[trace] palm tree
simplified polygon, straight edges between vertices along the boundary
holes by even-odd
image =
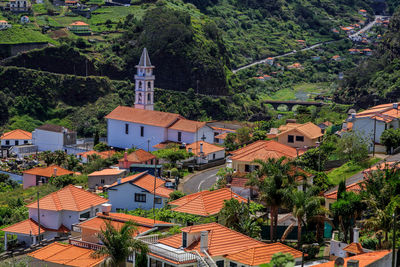
[[[108,256],[106,264],[113,267],[120,267],[125,266],[126,260],[128,256],[134,252],[139,251],[143,254],[148,253],[148,248],[146,244],[139,240],[134,238],[134,234],[137,230],[137,225],[131,221],[124,224],[120,229],[116,229],[111,223],[110,221],[106,221],[106,227],[98,236],[100,240],[104,245],[99,250],[94,253],[94,256],[101,256],[105,255]]]
[[[287,188],[294,188],[295,184],[295,179],[298,174],[292,170],[294,170],[294,162],[287,160],[284,156],[279,159],[270,158],[266,161],[260,160],[256,160],[252,163],[258,164],[260,167],[250,178],[246,185],[254,186],[258,188],[259,194],[259,201],[270,207],[270,236],[271,242],[276,240],[278,213],[278,209],[285,205],[285,196]]]

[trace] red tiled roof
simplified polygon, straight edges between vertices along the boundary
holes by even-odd
[[[289,123],[285,125],[282,125],[279,129],[281,132],[276,136],[278,136],[291,131],[296,130],[303,134],[305,136],[311,139],[315,139],[319,137],[323,136],[321,129],[316,125],[311,122],[307,122],[309,123],[301,124],[293,123]]]
[[[346,191],[349,192],[360,193],[362,190],[362,182],[364,181],[359,181],[359,182],[351,184],[351,185],[346,186]],[[336,200],[337,198],[337,194],[338,190],[331,192],[324,195],[324,197],[328,199],[332,199]]]
[[[128,183],[128,182],[133,184],[146,190],[151,193],[153,193],[154,191],[154,187],[156,187],[155,194],[162,197],[169,198],[169,194],[173,192],[173,190],[168,188],[164,187],[165,183],[165,181],[157,177],[156,180],[156,185],[154,186],[154,182],[155,177],[145,172],[144,172],[130,176],[121,179],[120,184]],[[120,185],[116,182],[111,185],[110,186],[109,188]]]
[[[156,158],[156,156],[155,156],[149,152],[146,151],[142,149],[139,149],[127,155],[127,161],[133,164],[136,163],[143,163]],[[123,158],[119,160],[119,162],[123,162],[126,160]]]
[[[56,177],[64,175],[70,175],[74,174],[74,172],[67,170],[59,166],[55,165],[50,165],[52,166],[44,167],[39,167],[30,169],[23,172],[23,174],[29,174],[39,176],[48,177],[48,178],[52,177]],[[53,174],[57,173],[56,174],[56,175]]]
[[[129,107],[119,106],[110,113],[104,118],[130,122],[161,127],[169,127],[179,119],[185,119],[178,114],[157,111],[140,109]]]
[[[17,129],[12,131],[4,133],[0,138],[2,140],[28,140],[32,139],[32,133],[19,129]]]
[[[106,229],[106,219],[98,217],[97,217],[90,219],[83,222],[79,224],[79,227],[86,229],[94,230],[95,231],[100,233],[101,231]],[[140,225],[138,227],[137,225],[137,230],[135,231],[133,236],[137,236],[138,234],[143,233],[152,229],[152,227],[148,227]],[[119,230],[124,226],[126,222],[111,220],[109,220],[110,224],[116,229]]]
[[[227,132],[225,132],[220,134],[216,136],[215,137],[215,138],[225,140],[227,136],[229,133]]]
[[[76,22],[70,24],[70,26],[88,26],[88,24],[84,22],[80,21],[76,21]]]
[[[104,159],[108,158],[112,156],[117,152],[113,150],[112,150],[100,152],[93,150],[85,152],[76,154],[82,156],[80,157],[88,158],[89,155],[97,155],[101,158]]]
[[[78,188],[73,185],[69,185],[65,187],[44,197],[39,200],[40,209],[47,210],[59,211],[63,210],[78,211],[83,211],[102,204],[109,201],[93,193],[88,192],[83,189]],[[37,208],[37,201],[27,205],[28,208]]]
[[[394,120],[394,119],[398,119],[400,118],[400,114],[399,109],[400,107],[396,109],[393,107],[393,103],[388,103],[390,104],[386,104],[378,105],[364,111],[360,112],[356,114],[356,118],[370,118],[386,122],[390,122]],[[400,102],[397,103],[399,106]]]
[[[208,155],[216,152],[225,150],[225,148],[211,144],[207,142],[203,141],[198,141],[186,146],[186,150],[189,151],[189,149],[192,149],[192,154],[193,152],[196,156],[197,155],[200,153],[201,144],[203,144],[203,151],[204,155]]]
[[[153,146],[153,148],[160,149],[164,149],[168,147],[170,145],[178,145],[178,146],[182,144],[183,143],[172,141],[167,140]]]
[[[111,168],[109,169],[104,169],[100,171],[96,171],[88,175],[89,177],[92,176],[103,176],[114,175],[118,175],[126,171],[118,169],[113,169]]]
[[[378,251],[370,252],[350,257],[348,257],[344,258],[345,263],[345,267],[347,263],[349,260],[358,260],[359,262],[359,267],[364,267],[371,266],[371,264],[375,262],[392,252],[389,250],[384,250],[382,251]],[[331,261],[324,263],[313,266],[315,267],[335,267],[335,261]]]
[[[180,131],[190,132],[194,133],[198,131],[201,128],[205,126],[206,126],[206,122],[201,122],[184,119],[178,119],[174,124],[169,127],[169,129]]]
[[[363,254],[364,252],[364,251],[361,244],[359,243],[354,243],[354,242],[350,244],[343,248],[344,251],[354,254]]]
[[[216,214],[220,212],[224,205],[225,201],[234,198],[241,202],[246,202],[247,204],[247,199],[246,199],[226,188],[213,191],[203,191],[189,195],[183,197],[169,203],[171,206],[178,206],[172,209],[173,210],[179,212],[197,215],[202,216],[208,216]]]
[[[284,156],[288,158],[293,158],[297,157],[297,149],[283,144],[277,143],[279,142],[272,140],[269,141],[261,140],[258,141],[253,143],[246,146],[235,151],[231,152],[232,156],[231,159],[240,161],[251,162],[257,159],[265,160],[269,158],[273,158],[278,159]],[[299,155],[301,154],[299,150]]]
[[[28,235],[32,235],[36,236],[39,235],[39,226],[37,222],[32,219],[29,219],[22,221],[2,229],[0,230],[2,231],[10,233],[23,234]],[[55,230],[56,229],[50,229],[42,226],[41,224],[40,229],[41,234],[48,231],[66,233],[71,232],[68,228],[63,225],[61,225],[59,229]]]
[[[291,254],[295,259],[302,257],[302,252],[290,247],[278,242],[277,243],[267,244],[262,245],[231,254],[229,254],[225,257],[234,261],[251,266],[258,266],[261,264],[267,263],[271,260],[273,255],[278,252],[287,253]]]
[[[62,266],[90,267],[91,267],[99,264],[105,260],[106,256],[93,257],[94,250],[78,247],[73,245],[54,242],[47,246],[30,253],[27,255],[38,260],[56,264]]]
[[[142,217],[123,213],[109,213],[109,215],[101,214],[103,213],[98,213],[97,216],[101,218],[105,218],[110,219],[123,221],[125,222],[129,221],[133,221],[138,224],[144,226],[152,227],[161,226],[172,226],[175,224],[171,223]]]

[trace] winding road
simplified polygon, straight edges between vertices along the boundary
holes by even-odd
[[[215,183],[217,181],[217,177],[216,175],[218,171],[222,166],[219,167],[208,170],[207,170],[195,175],[185,182],[183,186],[183,192],[187,194],[189,194],[197,192],[211,188]]]
[[[288,56],[300,52],[309,50],[314,49],[322,45],[342,40],[342,39],[338,40],[334,40],[325,42],[318,43],[308,47],[298,50],[294,50],[291,52],[280,55],[273,57],[270,58],[275,59]],[[371,29],[376,23],[378,19],[383,19],[388,17],[377,15],[373,21],[372,21],[357,32],[352,35],[348,36],[348,38],[352,38],[362,33]],[[263,64],[267,62],[267,58],[250,63],[232,71],[234,73],[235,73],[239,71],[259,64]]]

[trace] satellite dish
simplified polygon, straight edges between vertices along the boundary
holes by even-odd
[[[344,266],[344,259],[342,257],[338,257],[335,261],[335,266]]]

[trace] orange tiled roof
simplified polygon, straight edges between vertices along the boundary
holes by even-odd
[[[247,202],[247,199],[246,199],[226,188],[213,191],[203,191],[186,196],[171,202],[169,204],[176,207],[171,210],[175,210],[174,211],[197,215],[204,216],[208,216],[216,214],[220,212],[224,205],[225,200],[229,200],[232,198],[234,198],[241,202]]]
[[[72,23],[71,22],[70,26],[87,26],[89,25],[84,22],[80,21],[77,21]]]
[[[38,260],[56,264],[61,266],[67,266],[88,267],[95,266],[103,262],[106,257],[104,256],[97,257],[93,257],[94,250],[78,247],[73,245],[54,242],[47,246],[30,253],[27,255]]]
[[[211,144],[207,142],[203,141],[198,141],[196,142],[186,146],[186,150],[189,151],[189,149],[192,149],[192,153],[193,153],[196,155],[200,153],[200,149],[201,145],[199,144],[203,144],[203,151],[204,155],[206,155],[220,151],[226,150],[225,149],[225,148]]]
[[[88,158],[89,155],[97,155],[101,158],[105,159],[110,157],[114,155],[117,152],[113,150],[112,150],[100,152],[93,150],[85,152],[76,154],[82,156],[80,157]]]
[[[354,183],[347,186],[346,187],[346,191],[349,192],[360,193],[362,190],[363,185],[362,184],[363,181],[359,181],[359,182]],[[331,192],[324,195],[325,198],[328,199],[332,199],[336,200],[337,198],[337,194],[338,190]]]
[[[386,122],[390,122],[394,120],[395,119],[399,119],[400,115],[399,108],[395,109],[393,106],[393,102],[388,104],[384,104],[375,106],[363,111],[356,114],[356,118],[363,118],[365,117],[374,119]],[[399,106],[400,102],[397,103]]]
[[[248,249],[245,249],[239,252],[229,254],[225,257],[234,261],[251,266],[258,266],[261,264],[267,263],[271,260],[273,255],[278,252],[287,253],[291,254],[295,259],[302,257],[302,252],[290,247],[278,242],[277,243],[267,244],[262,245]]]
[[[261,140],[258,141],[253,143],[246,146],[235,151],[231,152],[232,156],[231,159],[240,161],[251,162],[257,159],[265,160],[269,158],[273,158],[278,159],[284,156],[288,158],[293,158],[297,157],[297,149],[283,144],[277,143],[279,142],[272,140],[269,141]],[[303,152],[299,151],[299,155]]]
[[[215,137],[215,138],[225,140],[229,133],[227,132],[225,132],[220,134],[216,136]]]
[[[169,194],[173,192],[173,190],[168,188],[164,187],[165,183],[165,181],[159,178],[156,178],[156,185],[154,186],[154,182],[155,177],[151,175],[146,172],[141,173],[130,176],[121,179],[120,184],[128,183],[128,182],[133,184],[146,190],[150,193],[154,193],[154,187],[156,187],[155,194],[162,197],[169,198]],[[112,184],[111,184],[109,188],[120,185],[116,182]]]
[[[83,211],[107,202],[109,201],[93,193],[88,192],[83,189],[78,188],[73,185],[69,185],[65,187],[44,197],[39,200],[40,209],[47,210],[59,211],[63,210],[78,211]],[[37,208],[37,201],[27,205],[28,208]]]
[[[104,169],[100,171],[96,171],[88,175],[89,177],[92,176],[101,176],[114,175],[118,175],[126,171],[118,169],[116,169],[108,168],[110,169]]]
[[[206,126],[206,122],[200,122],[191,120],[183,119],[178,119],[174,124],[169,127],[169,129],[180,131],[190,132],[194,133],[198,131],[198,129],[202,128],[202,127]]]
[[[100,232],[106,229],[106,219],[98,217],[93,218],[85,221],[79,224],[79,227],[86,229],[95,230],[93,231]],[[133,236],[137,236],[139,234],[143,233],[152,229],[152,227],[148,227],[140,225],[139,225],[133,235]],[[126,222],[111,220],[110,219],[110,224],[116,229],[118,230],[122,228],[125,224]]]
[[[289,131],[295,130],[299,131],[301,133],[305,136],[311,139],[315,139],[319,137],[323,136],[321,129],[318,126],[311,122],[307,122],[309,123],[301,124],[293,123],[289,123],[286,125],[279,127],[280,132],[277,136],[281,135],[284,133],[291,132]]]
[[[390,161],[386,161],[388,162],[383,162],[377,165],[373,166],[372,167],[367,169],[363,171],[364,174],[371,173],[369,172],[380,170],[391,169],[395,167],[398,168],[400,167],[398,163],[399,162]]]
[[[153,148],[160,149],[164,149],[168,147],[168,145],[180,145],[183,143],[172,141],[167,140],[153,146]]]
[[[128,214],[122,213],[109,213],[109,215],[101,214],[103,213],[98,213],[97,216],[101,218],[105,218],[109,219],[118,220],[126,222],[129,221],[133,221],[140,225],[145,226],[151,227],[162,226],[173,226],[174,224],[172,223],[156,220]]]
[[[181,229],[182,232],[193,233],[199,233],[202,231],[208,231],[208,254],[213,257],[218,256],[222,256],[231,254],[255,247],[264,245],[265,244],[247,236],[225,227],[217,223],[213,222],[214,223],[203,224],[186,227]],[[159,240],[159,243],[170,246],[170,247],[179,248],[182,246],[182,234],[179,234]],[[200,252],[200,240],[195,240],[191,245],[184,249],[187,251],[196,250]]]
[[[127,158],[128,162],[133,163],[142,163],[156,158],[156,156],[155,156],[149,152],[146,151],[142,149],[139,149],[127,155]],[[126,160],[123,158],[119,160],[119,162],[123,162]]]
[[[359,267],[366,267],[389,254],[392,251],[388,250],[384,250],[382,251],[378,251],[370,252],[350,257],[348,257],[344,258],[345,263],[345,267],[347,263],[349,260],[358,260],[359,262]],[[329,261],[331,262],[321,263],[323,264],[314,265],[314,267],[335,267],[335,261]]]
[[[178,114],[157,111],[149,110],[145,110],[129,107],[119,106],[110,113],[104,118],[130,122],[161,127],[169,127],[179,119],[185,119]]]
[[[67,170],[59,166],[55,165],[50,165],[52,166],[44,167],[39,167],[30,169],[23,172],[23,174],[28,174],[46,177],[50,178],[51,177],[56,177],[64,175],[70,175],[74,174],[74,172]],[[55,171],[56,168],[56,175],[54,175]]]
[[[5,20],[0,20],[0,23],[9,23]]]
[[[38,223],[36,222],[32,219],[29,219],[22,221],[2,229],[0,230],[2,231],[10,233],[22,234],[29,235],[33,235],[35,236],[39,235],[38,229],[39,227]],[[55,230],[44,227],[41,224],[40,229],[41,234],[48,231],[66,233],[71,232],[68,228],[63,225],[61,225],[59,229]]]
[[[0,138],[2,140],[28,140],[32,139],[32,133],[19,129],[17,129],[12,131],[4,133]]]
[[[364,252],[364,251],[361,244],[360,243],[356,243],[354,242],[350,244],[343,248],[344,251],[354,254],[358,255],[359,254],[363,254]]]

